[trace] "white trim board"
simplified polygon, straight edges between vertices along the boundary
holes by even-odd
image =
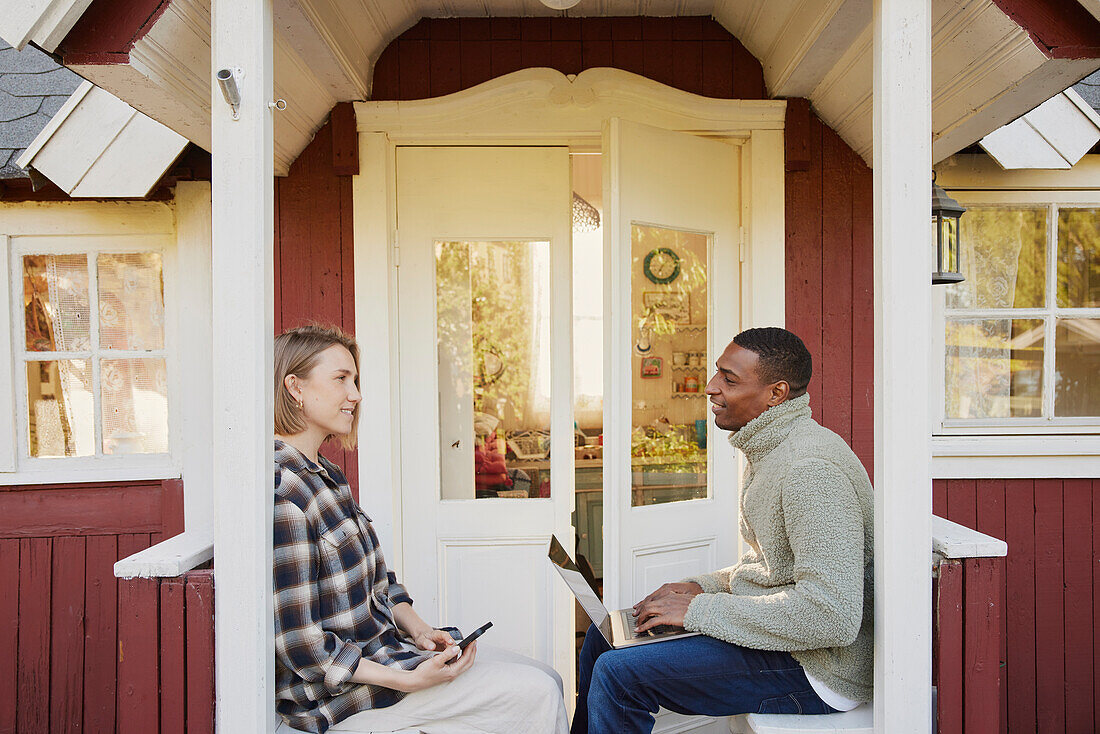
[[[147,195],[187,145],[187,139],[133,108],[112,94],[85,81],[81,84],[16,162],[22,168],[33,168],[56,184],[71,196],[79,198],[139,198]]]

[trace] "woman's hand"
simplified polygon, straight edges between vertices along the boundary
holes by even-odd
[[[412,692],[426,689],[453,680],[471,667],[476,657],[476,642],[472,642],[456,661],[448,665],[447,661],[453,659],[458,656],[459,650],[457,646],[453,646],[449,649],[422,662],[418,667],[411,671],[403,671],[398,683],[394,688],[406,692]]]
[[[413,640],[416,645],[419,649],[441,652],[454,645],[455,641],[449,633],[443,630],[428,628],[420,632]]]

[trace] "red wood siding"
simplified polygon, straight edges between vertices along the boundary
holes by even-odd
[[[1003,614],[999,622],[1002,630],[1000,684],[1001,731],[1011,734],[1100,731],[1100,637],[1096,632],[1100,619],[1100,537],[1097,520],[1100,515],[1100,479],[1010,480],[937,480],[934,484],[934,513],[1007,541],[1009,548],[1001,593]]]
[[[873,477],[874,379],[871,170],[837,135],[813,114],[806,99],[788,99],[788,123],[785,138],[787,169],[785,185],[786,267],[786,326],[803,339],[814,358],[814,374],[810,384],[811,406],[818,421],[846,439]]]
[[[587,68],[608,67],[623,69],[696,94],[721,98],[764,99],[766,94],[761,65],[731,34],[711,18],[697,16],[672,18],[613,17],[607,18],[567,18],[563,17],[423,19],[390,43],[380,56],[373,75],[372,100],[397,100],[444,96],[523,68],[546,67],[574,75]]]
[[[93,0],[57,49],[65,64],[102,64],[127,63],[134,44],[146,34],[167,8],[170,0],[130,0],[123,2],[116,0]]]
[[[993,0],[994,4],[1016,23],[1026,30],[1037,47],[1051,58],[1094,58],[1100,55],[1100,22],[1080,3],[1061,0]]]
[[[296,326],[313,323],[338,326],[351,335],[355,333],[354,304],[352,206],[351,174],[358,173],[357,137],[347,118],[351,105],[338,105],[331,118],[292,165],[288,176],[275,178],[275,212],[274,263],[276,276],[274,301],[276,334]],[[357,452],[344,450],[332,441],[321,449],[324,455],[344,469],[354,494],[358,496]]]
[[[19,732],[119,732],[136,699],[156,702],[156,680],[150,687],[143,674],[134,676],[126,653],[149,643],[123,624],[132,609],[132,595],[113,578],[113,562],[183,530],[182,483],[176,480],[142,482],[0,487],[0,637],[0,734]]]

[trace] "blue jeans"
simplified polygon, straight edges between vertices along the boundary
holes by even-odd
[[[800,665],[789,653],[749,649],[703,635],[618,650],[612,650],[595,627],[589,627],[581,653],[577,706],[571,730],[572,734],[609,734],[648,733],[652,731],[655,714],[661,706],[678,713],[718,716],[757,712],[764,713],[821,714],[836,712],[816,695]]]

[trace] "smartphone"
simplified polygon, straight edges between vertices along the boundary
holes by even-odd
[[[468,645],[482,635],[486,631],[493,626],[493,622],[487,622],[487,623],[473,631],[461,640],[458,644],[460,655],[450,659],[445,664],[451,664],[458,660],[461,656],[461,652],[465,650]]]

